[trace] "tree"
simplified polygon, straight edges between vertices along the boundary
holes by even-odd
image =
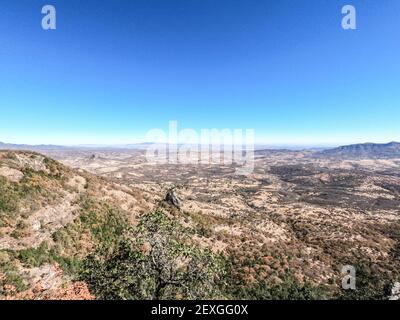
[[[104,252],[99,251],[87,258],[84,264],[82,280],[86,281],[97,298],[105,299],[210,299],[221,296],[220,290],[224,272],[222,259],[207,250],[199,248],[190,241],[190,230],[185,228],[161,211],[157,211],[142,216],[139,225],[130,232],[129,236],[123,239],[116,250],[112,253],[104,256]]]

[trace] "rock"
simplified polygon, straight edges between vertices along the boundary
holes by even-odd
[[[32,225],[32,230],[34,231],[38,231],[40,230],[42,226],[40,221],[35,221]]]
[[[4,167],[0,167],[0,176],[2,176],[9,180],[10,181],[14,182],[18,182],[23,178],[23,174],[21,171],[8,167],[2,166]]]
[[[16,159],[16,163],[17,163],[19,168],[29,169],[34,171],[37,172],[41,171],[47,173],[45,174],[50,174],[50,171],[46,164],[46,157],[45,157],[41,155],[25,153],[16,153],[15,155]]]
[[[179,209],[181,208],[180,200],[179,199],[176,195],[173,189],[170,189],[167,193],[165,199],[166,202],[174,206]]]

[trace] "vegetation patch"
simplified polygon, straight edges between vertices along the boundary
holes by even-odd
[[[121,241],[117,249],[110,253],[100,249],[85,260],[82,278],[99,299],[211,299],[221,297],[224,278],[224,266],[222,257],[218,256],[207,250],[201,250],[191,243],[188,230],[184,229],[181,225],[159,210],[143,215],[138,226],[132,229],[129,236]]]

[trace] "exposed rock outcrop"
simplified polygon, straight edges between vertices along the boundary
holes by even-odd
[[[171,190],[168,190],[165,197],[165,201],[170,204],[174,206],[179,209],[181,208],[181,202],[177,196],[174,189],[169,189]]]

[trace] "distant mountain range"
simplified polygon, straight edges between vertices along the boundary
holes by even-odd
[[[354,158],[393,158],[400,157],[400,143],[396,142],[389,142],[391,143],[383,144],[369,143],[349,145],[331,149],[324,150],[318,153],[318,155],[323,156],[335,157]]]
[[[75,150],[93,150],[116,149],[144,149],[148,147],[152,143],[125,144],[127,145],[76,145],[72,146],[50,145],[39,145],[17,144],[12,144],[8,143],[0,142],[0,150],[16,150],[33,151],[42,152],[40,151]]]
[[[25,150],[38,151],[55,150],[64,149],[68,148],[68,147],[53,145],[37,145],[17,144],[12,144],[8,143],[0,142],[0,150],[6,150],[4,149],[11,150]]]
[[[300,151],[309,150],[315,157],[330,157],[353,158],[400,158],[400,142],[389,142],[391,143],[383,144],[369,143],[348,145],[324,150],[313,148],[309,149],[305,148],[297,150]],[[38,145],[16,144],[12,144],[0,142],[0,150],[25,150],[41,152],[51,151],[74,150],[98,150],[121,149],[143,150],[153,143],[144,143],[120,145],[109,146],[105,145],[90,145],[70,146],[48,145]],[[297,149],[279,148],[263,148],[256,146],[256,153],[275,152],[296,152]]]

